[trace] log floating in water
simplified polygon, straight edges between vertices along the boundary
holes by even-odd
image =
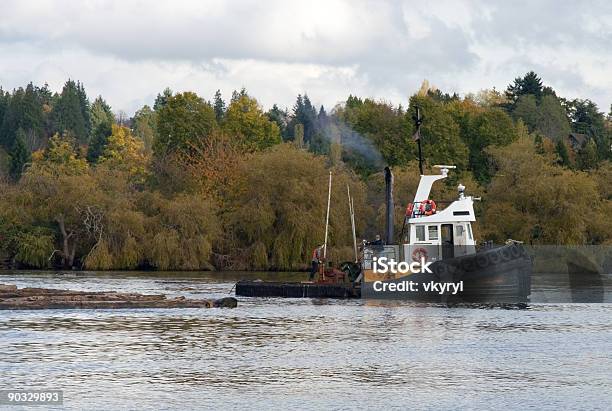
[[[36,288],[23,288],[19,289],[14,285],[0,284],[0,309],[110,309],[133,308],[207,308],[218,307],[233,308],[237,306],[237,299],[230,297],[215,300],[191,299],[181,297],[168,298],[162,294],[150,295],[134,293],[108,292],[95,292]]]

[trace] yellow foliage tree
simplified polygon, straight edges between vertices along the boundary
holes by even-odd
[[[239,137],[240,144],[247,149],[251,151],[265,149],[281,142],[280,130],[277,124],[269,119],[258,104],[257,100],[245,94],[243,94],[232,101],[225,114],[225,120],[223,126],[226,131]]]
[[[591,221],[597,217],[598,209],[593,207],[600,199],[596,184],[588,174],[559,168],[550,164],[545,157],[537,153],[533,140],[528,137],[523,137],[509,146],[489,149],[497,168],[497,173],[489,186],[485,197],[483,225],[485,236],[499,242],[509,237],[535,244],[582,244],[590,241],[588,230]]]
[[[104,165],[112,169],[125,171],[132,177],[143,180],[145,176],[148,161],[148,157],[145,152],[144,143],[139,139],[133,136],[129,128],[114,124],[112,127],[112,134],[108,137],[108,141],[98,162],[99,164]]]

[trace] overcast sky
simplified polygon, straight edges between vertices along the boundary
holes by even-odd
[[[156,94],[167,86],[176,91],[192,90],[209,100],[219,88],[227,99],[233,90],[245,87],[266,109],[276,102],[282,107],[291,107],[297,94],[307,92],[314,103],[332,107],[351,94],[405,104],[424,79],[444,91],[465,93],[493,87],[502,90],[517,76],[533,69],[563,97],[591,98],[607,113],[612,102],[612,1],[421,1],[290,1],[286,0],[246,1],[45,1],[3,0],[0,9],[0,83],[6,90],[32,82],[39,84],[48,83],[53,90],[59,90],[67,78],[82,80],[91,99],[101,93],[115,110],[125,110],[129,115],[144,104],[151,104]]]

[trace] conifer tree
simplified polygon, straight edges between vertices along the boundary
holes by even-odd
[[[169,98],[173,97],[173,91],[168,87],[166,87],[161,94],[158,94],[155,100],[153,108],[156,111],[160,110],[161,108],[165,106]]]
[[[78,143],[87,143],[89,135],[89,117],[85,118],[84,114],[86,109],[89,112],[88,104],[85,104],[86,100],[82,86],[69,79],[65,84],[53,111],[53,122],[55,131],[61,134],[67,131],[71,132],[76,138]]]
[[[225,103],[222,97],[220,90],[219,89],[215,92],[213,105],[217,122],[220,123],[223,119],[225,112],[226,108]]]
[[[21,128],[17,131],[14,144],[10,152],[10,166],[9,173],[11,177],[15,180],[19,179],[24,169],[24,166],[31,161],[31,156],[30,152],[26,146],[25,141],[25,132]]]
[[[102,122],[98,124],[92,135],[91,141],[88,148],[87,154],[87,158],[88,162],[92,163],[96,163],[98,159],[102,154],[108,142],[108,138],[112,133],[112,123],[108,118]]]
[[[107,103],[102,97],[103,96],[98,96],[94,101],[91,106],[90,113],[91,122],[92,136],[98,126],[102,123],[111,123],[111,124],[115,122],[115,117],[112,112],[111,108]]]
[[[288,115],[287,110],[281,110],[276,103],[266,114],[269,120],[275,122],[279,128],[281,132],[282,139],[285,141],[289,139],[291,134],[288,129]]]
[[[506,91],[506,96],[513,106],[519,97],[523,95],[531,94],[537,98],[535,99],[539,102],[543,92],[543,86],[542,81],[535,72],[531,71],[526,73],[524,77],[519,77],[514,80],[514,83],[509,85]]]

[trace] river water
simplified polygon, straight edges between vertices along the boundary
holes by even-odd
[[[58,409],[82,410],[148,409],[152,410],[305,408],[310,409],[612,409],[612,303],[531,303],[526,310],[489,307],[448,307],[402,302],[240,298],[237,309],[169,309],[0,311],[0,389],[63,389],[64,405]],[[88,273],[83,275],[36,272],[13,272],[0,275],[0,283],[85,290],[121,290],[205,298],[229,296],[236,279],[247,277],[271,278],[280,274],[156,273]]]

